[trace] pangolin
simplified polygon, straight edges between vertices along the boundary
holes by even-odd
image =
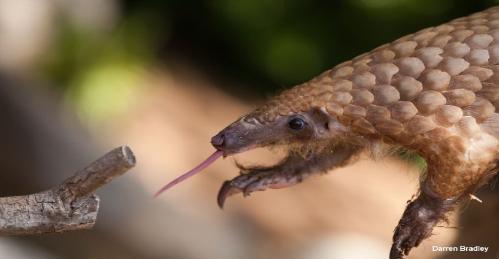
[[[431,234],[435,224],[446,220],[446,215],[460,203],[469,199],[477,189],[487,183],[497,172],[499,157],[499,81],[499,6],[408,35],[340,64],[308,81],[284,91],[252,112],[241,117],[214,136],[210,142],[218,150],[202,164],[163,188],[164,190],[202,169],[221,156],[228,156],[258,147],[285,145],[289,147],[287,157],[272,167],[241,167],[241,175],[224,183],[218,195],[218,205],[222,207],[227,196],[237,193],[248,194],[270,188],[281,188],[299,183],[309,176],[329,171],[356,161],[360,152],[368,151],[375,157],[396,149],[412,150],[426,160],[427,168],[421,180],[418,195],[409,202],[394,232],[390,259],[402,258]]]

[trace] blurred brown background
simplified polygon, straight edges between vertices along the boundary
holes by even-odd
[[[0,144],[0,195],[7,196],[37,192],[55,185],[89,162],[116,146],[128,143],[138,157],[138,167],[99,191],[102,200],[98,223],[94,230],[63,234],[26,237],[0,237],[0,258],[18,259],[31,258],[122,258],[229,259],[278,258],[301,259],[387,258],[393,230],[408,200],[417,191],[418,169],[403,162],[390,159],[378,162],[364,161],[321,177],[316,177],[292,188],[256,193],[247,199],[236,197],[229,200],[224,211],[217,209],[215,197],[221,182],[238,174],[232,158],[219,161],[202,174],[178,186],[156,200],[151,195],[165,183],[196,164],[212,152],[209,138],[239,116],[255,107],[267,97],[285,88],[304,81],[328,68],[405,34],[492,6],[497,1],[365,0],[340,1],[272,0],[157,0],[129,1],[109,0],[0,0]],[[412,253],[409,258],[498,258],[499,228],[497,221],[499,206],[496,192],[486,189],[478,195],[485,201],[482,205],[474,202],[451,217],[450,227],[438,227],[435,234]],[[431,245],[445,246],[450,244],[491,246],[487,254],[448,254],[432,251]],[[282,154],[261,150],[235,157],[243,163],[273,163]]]

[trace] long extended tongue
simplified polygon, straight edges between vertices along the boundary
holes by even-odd
[[[204,161],[194,168],[173,180],[159,190],[154,196],[155,197],[159,196],[160,194],[169,189],[175,185],[200,172],[211,164],[223,155],[223,151],[216,151],[211,155]]]

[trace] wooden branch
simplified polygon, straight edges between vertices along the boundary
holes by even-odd
[[[99,205],[99,197],[93,193],[99,188],[118,176],[124,173],[135,165],[136,161],[133,153],[129,147],[123,146],[111,151],[71,177],[55,188],[39,193],[22,196],[4,197],[0,198],[0,235],[24,235],[59,232],[92,228],[96,222]]]

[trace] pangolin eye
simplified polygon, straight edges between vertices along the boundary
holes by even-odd
[[[289,128],[293,129],[294,130],[300,130],[304,128],[306,124],[306,123],[303,119],[299,118],[292,118],[288,123]]]

